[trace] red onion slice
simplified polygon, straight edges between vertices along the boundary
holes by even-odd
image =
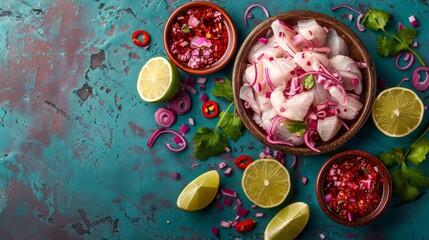
[[[295,146],[292,143],[285,141],[276,140],[272,139],[273,135],[267,135],[266,137],[266,141],[269,143],[279,145],[284,145],[292,147]]]
[[[190,96],[187,92],[183,91],[178,92],[173,98],[168,101],[168,107],[174,111],[179,115],[184,114],[189,111],[189,110],[191,106],[191,98]]]
[[[159,136],[160,135],[164,133],[170,133],[174,134],[181,139],[182,143],[182,144],[179,148],[175,148],[171,147],[169,143],[166,144],[167,148],[172,151],[174,152],[178,152],[183,150],[185,149],[187,145],[186,141],[180,134],[175,131],[163,128],[161,128],[157,130],[152,134],[147,143],[147,145],[150,149],[152,147],[156,140]]]
[[[167,128],[174,124],[176,121],[176,113],[172,110],[167,108],[161,107],[155,112],[154,116],[156,123],[163,127]]]
[[[264,12],[267,18],[269,18],[270,15],[269,14],[268,10],[263,6],[259,4],[254,4],[250,5],[245,11],[244,16],[244,21],[247,26],[247,21],[248,15],[251,9],[255,8],[253,7],[258,7],[262,9]],[[253,15],[252,16],[253,18]]]
[[[414,61],[414,55],[411,53],[407,51],[404,51],[397,55],[395,63],[396,67],[400,70],[405,70],[411,67]],[[403,60],[409,63],[406,66],[402,67],[399,64],[400,59],[404,56],[405,56]]]
[[[419,67],[415,69],[412,76],[412,84],[415,89],[421,91],[425,91],[429,86],[429,67]],[[422,81],[420,81],[420,71],[424,71],[426,74],[426,78]]]

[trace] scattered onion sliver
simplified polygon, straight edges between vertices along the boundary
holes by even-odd
[[[310,143],[310,140],[308,134],[309,136],[309,130],[307,130],[304,134],[304,141],[305,145],[311,149],[312,150],[316,152],[320,152],[321,151],[317,149],[313,146],[314,145]]]
[[[357,23],[356,23],[358,31],[364,31],[365,29],[365,28],[361,23],[361,21],[364,16],[365,15],[361,12],[357,10],[349,5],[345,4],[342,4],[337,6],[329,8],[332,11],[334,11],[341,8],[346,8],[355,12],[358,14]]]
[[[186,141],[180,134],[173,130],[162,128],[161,128],[157,130],[152,134],[147,143],[147,145],[150,149],[152,147],[156,140],[159,136],[160,135],[164,133],[171,133],[175,135],[181,139],[182,143],[180,147],[178,148],[173,148],[168,142],[166,145],[168,149],[174,152],[178,152],[183,150],[185,149],[187,145]]]
[[[295,146],[291,143],[286,141],[275,140],[271,138],[273,138],[273,135],[267,135],[266,138],[267,142],[271,144],[282,145],[284,145],[292,147]]]
[[[267,18],[271,17],[270,16],[270,15],[267,9],[263,6],[259,4],[253,4],[249,6],[248,6],[245,11],[244,16],[244,21],[247,26],[247,19],[249,15],[248,15],[251,9],[255,8],[253,7],[258,7],[262,9],[264,12]],[[253,18],[253,15],[252,16]]]

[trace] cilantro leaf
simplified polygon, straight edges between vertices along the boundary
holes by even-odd
[[[377,48],[377,53],[381,56],[386,57],[390,56],[394,56],[398,54],[403,51],[408,50],[409,46],[413,43],[415,35],[416,37],[418,32],[414,30],[407,27],[402,28],[404,29],[398,31],[398,35],[397,38],[391,38],[383,36],[381,36],[377,39],[378,43]]]
[[[384,11],[376,9],[370,9],[365,15],[364,20],[363,18],[362,24],[367,28],[375,32],[379,30],[383,30],[384,32],[384,28],[388,22],[390,17],[390,14]]]
[[[417,188],[425,188],[429,187],[429,178],[425,177],[423,171],[413,168],[408,168],[406,167],[401,169],[406,178],[412,186],[416,187]]]
[[[414,187],[409,184],[406,184],[405,187],[403,194],[401,195],[400,196],[401,201],[406,202],[415,200],[420,194],[420,190],[418,188]]]
[[[427,158],[426,157],[429,151],[429,140],[425,138],[422,138],[418,141],[413,143],[410,147],[410,153],[407,157],[408,160],[414,164],[417,165]]]
[[[383,36],[381,36],[377,38],[378,45],[377,43],[377,54],[383,57],[395,56],[396,55],[407,48],[403,49],[403,45],[400,44],[397,40]]]
[[[300,121],[288,120],[284,122],[284,123],[286,127],[289,132],[297,135],[298,136],[302,136],[305,132],[307,128],[307,126],[306,122],[302,121]]]
[[[196,158],[202,160],[206,160],[211,157],[219,155],[225,152],[225,147],[229,147],[227,139],[224,135],[217,132],[216,129],[212,129],[205,127],[200,127],[197,132],[192,139],[194,143],[194,154]]]
[[[216,82],[214,83],[214,87],[212,91],[213,96],[226,98],[228,100],[233,101],[233,100],[232,82],[230,78],[224,78],[224,83],[220,82]]]
[[[303,81],[303,85],[305,89],[310,90],[312,89],[315,83],[313,75],[308,75]]]
[[[407,45],[408,46],[412,44],[414,40],[414,39],[417,35],[417,31],[413,29],[409,28],[405,26],[400,30],[398,32],[398,38],[402,40],[403,44]]]
[[[397,149],[393,149],[389,152],[382,153],[379,157],[379,158],[387,167],[391,167],[397,164],[400,164],[404,162],[405,161],[402,148],[395,148]]]
[[[399,197],[401,202],[405,202],[414,200],[419,196],[420,192],[417,188],[410,185],[407,180],[405,175],[404,174],[403,170],[399,169],[398,169],[391,172],[391,176],[393,188],[393,192]]]
[[[236,117],[234,113],[230,113],[223,111],[222,111],[220,115],[220,119],[222,119],[222,123],[219,126],[223,133],[229,138],[235,142],[242,136],[242,131],[244,127],[244,125],[239,116]]]

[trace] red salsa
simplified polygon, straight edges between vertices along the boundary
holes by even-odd
[[[221,12],[215,10],[209,7],[191,8],[183,14],[177,17],[176,21],[173,23],[169,33],[170,36],[169,41],[170,50],[176,59],[191,68],[196,69],[203,68],[216,62],[222,57],[226,50],[228,43],[228,33]]]
[[[368,215],[374,211],[380,203],[383,191],[383,180],[376,166],[372,165],[368,159],[360,157],[356,157],[352,158],[346,159],[332,165],[325,176],[324,183],[325,202],[328,208],[335,213],[341,218],[347,221],[353,221],[354,219],[363,217]]]

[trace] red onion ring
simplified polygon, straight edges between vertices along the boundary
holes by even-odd
[[[363,13],[355,9],[349,5],[345,4],[342,4],[334,7],[328,8],[332,11],[334,11],[341,8],[348,8],[348,9],[353,11],[359,14],[360,15],[364,15]]]
[[[411,53],[407,51],[404,51],[397,55],[395,63],[396,67],[400,70],[405,70],[411,67],[414,61],[414,55]],[[399,66],[399,62],[402,57],[405,55],[404,60],[406,63],[408,60],[408,64],[406,66],[402,67]]]
[[[293,155],[293,160],[292,164],[288,167],[286,168],[291,169],[296,165],[297,160],[297,156],[295,155]]]
[[[271,144],[282,145],[286,145],[291,147],[295,146],[291,143],[286,141],[274,140],[272,139],[273,135],[267,135],[266,138],[267,142]]]
[[[248,86],[252,87],[256,84],[258,75],[257,67],[256,62],[255,60],[253,63],[255,74],[254,81]]]
[[[277,116],[276,116],[271,120],[269,128],[268,135],[275,135],[275,130],[277,125],[279,121],[284,121],[285,119],[281,117]]]
[[[275,89],[275,87],[272,81],[271,80],[269,73],[269,71],[268,66],[266,69],[265,67],[265,72],[266,80],[270,88],[273,90]]]
[[[412,76],[412,83],[413,87],[417,90],[424,91],[429,87],[429,67],[419,67],[415,69]],[[422,81],[420,81],[420,71],[424,71],[426,74],[426,78]]]
[[[253,4],[249,6],[248,6],[246,10],[245,9],[244,17],[244,21],[247,26],[247,21],[248,15],[251,9],[255,8],[253,7],[258,7],[262,9],[264,12],[267,18],[269,18],[270,15],[269,14],[268,10],[263,6],[259,4]]]
[[[191,98],[188,93],[184,91],[179,91],[174,97],[168,101],[168,107],[180,115],[184,114],[189,111],[189,110],[191,106]]]
[[[355,12],[360,15],[358,15],[356,26],[357,24],[357,29],[360,31],[364,31],[365,29],[365,27],[361,24],[361,20],[364,16],[365,15],[361,12],[357,10],[349,5],[345,4],[342,4],[337,6],[329,8],[332,11],[334,11],[341,8],[346,8]]]
[[[304,142],[307,147],[316,152],[320,152],[320,150],[316,149],[310,141],[308,136],[309,132],[309,130],[307,130],[304,134]]]
[[[165,127],[167,128],[174,124],[177,118],[176,119],[176,114],[173,110],[162,107],[155,112],[154,116],[156,123],[163,127]]]
[[[164,133],[171,133],[175,135],[180,138],[183,143],[180,147],[181,148],[174,148],[168,143],[166,143],[166,147],[170,150],[174,152],[178,152],[183,150],[185,149],[187,145],[186,141],[180,134],[175,131],[163,128],[161,128],[157,130],[152,134],[147,143],[147,145],[150,149],[152,147],[159,135],[163,134]]]
[[[356,26],[357,24],[357,29],[362,32],[363,30],[364,32],[365,28],[362,24],[361,21],[364,16],[363,14],[360,14],[357,19]]]

